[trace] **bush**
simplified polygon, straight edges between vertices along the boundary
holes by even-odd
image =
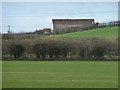
[[[49,48],[48,49],[50,58],[56,58],[61,59],[59,58],[67,59],[67,57],[69,53],[70,51],[71,53],[71,44],[67,42],[63,41],[51,41],[53,42],[49,42]]]
[[[10,48],[11,56],[14,55],[14,58],[19,58],[23,55],[21,54],[24,53],[24,46],[20,44],[12,44]]]
[[[46,56],[48,52],[48,44],[45,42],[40,42],[42,43],[35,44],[33,47],[33,51],[37,57],[37,58],[41,59],[39,58],[44,59],[45,59]]]
[[[68,42],[58,41],[54,41],[50,40],[52,41],[42,41],[39,43],[34,45],[33,48],[34,53],[37,57],[37,58],[41,59],[39,58],[44,59],[54,59],[67,58],[67,56],[70,51],[70,44],[66,43]]]
[[[68,39],[69,38],[62,40],[43,40],[35,39],[19,40],[19,43],[18,40],[3,40],[2,46],[3,44],[2,53],[3,59],[7,59],[6,58],[10,59],[11,57],[20,59],[24,52],[24,57],[22,57],[22,59],[26,58],[27,59],[36,59],[36,58],[40,59],[44,59],[59,60],[59,59],[66,60],[68,59],[73,60],[84,60],[82,59],[89,60],[94,60],[92,59],[99,60],[114,60],[118,58],[118,43],[117,45],[118,39],[113,41],[108,39],[92,38],[84,38],[76,39],[70,38]]]

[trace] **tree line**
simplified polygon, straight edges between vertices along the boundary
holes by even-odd
[[[114,40],[114,41],[98,38],[80,38],[76,39],[70,38],[72,39],[58,40],[24,40],[20,39],[16,40],[3,40],[2,50],[2,54],[3,60],[17,59],[20,60],[117,60],[118,56],[118,45],[117,43],[118,39]]]

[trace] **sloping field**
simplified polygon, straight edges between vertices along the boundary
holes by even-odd
[[[116,39],[118,36],[118,27],[117,26],[115,27],[108,27],[96,29],[89,30],[83,31],[74,32],[62,34],[55,35],[45,36],[41,37],[41,39],[65,39],[69,38],[67,39],[74,38],[89,38],[96,37],[101,38],[112,39]]]
[[[71,33],[67,34],[63,34],[62,36],[66,36],[77,37],[102,37],[107,38],[108,37],[113,38],[117,36],[118,36],[118,27],[109,27],[105,28],[102,28],[90,30],[88,30],[80,32]]]
[[[118,63],[116,62],[110,62],[102,61],[104,62],[96,61],[40,61],[3,61],[3,88],[117,88],[118,86]]]

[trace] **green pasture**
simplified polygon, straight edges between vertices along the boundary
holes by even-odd
[[[99,38],[112,39],[113,40],[117,38],[118,36],[118,27],[117,26],[115,27],[107,27],[103,28],[93,29],[83,31],[79,31],[75,32],[67,33],[60,34],[47,36],[40,37],[39,39],[48,39],[46,40],[53,39],[64,39],[79,38],[91,38],[95,37]]]
[[[3,79],[2,85],[3,83],[3,88],[117,88],[118,86],[118,62],[112,61],[111,62],[107,61],[4,61],[2,62],[3,68],[3,75],[2,79]]]

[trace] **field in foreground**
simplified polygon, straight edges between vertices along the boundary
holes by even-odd
[[[102,61],[104,62],[96,61],[3,61],[3,88],[117,88],[118,86],[118,63],[116,62],[110,62]]]

